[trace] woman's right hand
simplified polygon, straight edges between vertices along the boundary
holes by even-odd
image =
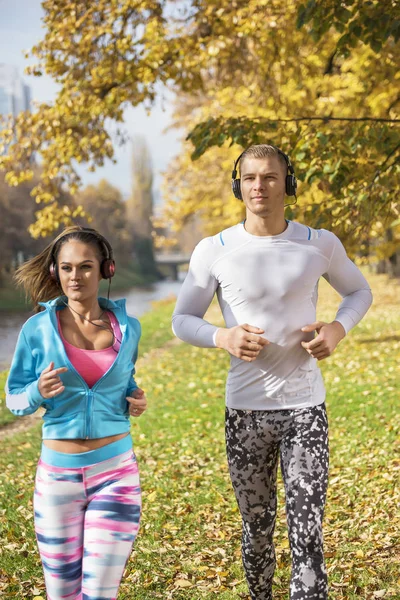
[[[38,388],[40,393],[43,398],[48,399],[53,397],[63,392],[65,388],[59,376],[60,373],[68,372],[68,367],[61,367],[54,370],[54,362],[50,362],[49,366],[44,369],[40,376],[38,384]]]

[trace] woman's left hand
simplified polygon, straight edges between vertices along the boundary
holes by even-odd
[[[129,415],[135,417],[139,417],[147,408],[147,401],[144,390],[137,388],[132,393],[132,397],[125,397],[129,404]]]

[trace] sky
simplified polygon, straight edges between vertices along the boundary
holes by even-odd
[[[34,59],[25,59],[23,51],[28,50],[42,38],[44,30],[41,20],[43,13],[40,0],[0,0],[0,62],[17,67],[26,84],[30,86],[32,99],[36,101],[51,102],[55,96],[58,87],[49,76],[35,77],[24,75],[24,70],[27,65],[35,63]],[[172,106],[169,98],[162,102],[157,102],[149,117],[142,107],[130,108],[125,111],[125,129],[132,140],[135,135],[144,136],[152,156],[154,173],[154,186],[155,198],[159,198],[162,175],[172,158],[179,152],[181,134],[178,130],[164,131],[171,123]],[[104,178],[120,189],[125,198],[129,196],[131,188],[131,165],[132,143],[128,142],[125,146],[116,149],[117,164],[113,165],[110,161],[103,167],[94,173],[87,172],[84,167],[78,171],[83,180],[84,185],[97,182]]]

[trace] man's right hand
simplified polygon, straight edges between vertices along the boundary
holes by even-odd
[[[40,393],[43,398],[48,399],[54,397],[64,391],[65,387],[62,382],[59,376],[60,373],[68,372],[68,367],[61,367],[54,370],[54,362],[51,362],[48,367],[43,370],[39,379],[38,388]]]
[[[218,329],[215,339],[217,347],[227,350],[230,354],[247,362],[251,362],[255,360],[263,348],[271,342],[261,336],[265,330],[247,324],[243,324],[230,328],[222,328]]]

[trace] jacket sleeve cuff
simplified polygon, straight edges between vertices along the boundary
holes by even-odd
[[[46,401],[41,395],[38,389],[38,382],[35,381],[22,391],[15,391],[11,392],[7,382],[5,390],[6,392],[6,404],[10,411],[17,416],[22,416],[32,414]]]
[[[38,409],[46,400],[47,399],[43,398],[39,391],[38,386],[39,381],[37,380],[32,383],[27,390],[29,402],[32,407],[33,408]]]

